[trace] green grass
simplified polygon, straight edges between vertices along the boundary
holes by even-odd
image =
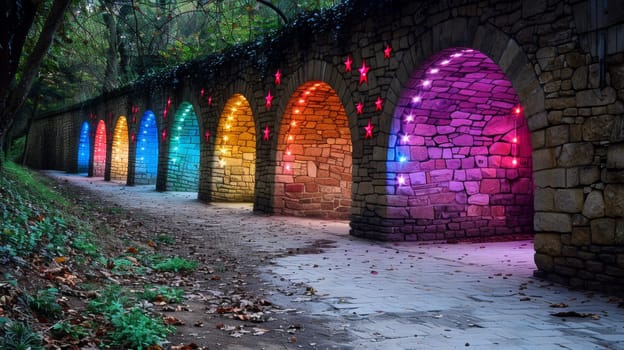
[[[168,257],[163,261],[157,263],[152,266],[156,271],[165,272],[190,272],[196,269],[198,264],[197,261],[188,260],[177,256],[172,257]]]

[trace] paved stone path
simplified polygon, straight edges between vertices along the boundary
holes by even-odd
[[[531,241],[470,244],[433,244],[373,242],[348,236],[348,222],[259,215],[252,213],[250,204],[205,204],[194,200],[194,194],[174,192],[157,193],[149,186],[129,187],[99,180],[48,172],[52,175],[105,194],[109,200],[128,207],[140,207],[156,215],[164,209],[178,213],[176,218],[211,227],[233,254],[255,254],[268,257],[266,265],[257,267],[262,273],[273,301],[285,307],[292,307],[326,323],[327,333],[320,335],[317,343],[293,345],[293,348],[396,349],[624,349],[624,308],[618,308],[621,299],[568,289],[533,277],[533,249]],[[561,312],[573,312],[587,317],[557,317],[552,315]],[[350,341],[339,345],[326,341],[335,335]],[[302,287],[307,288],[310,295],[300,293]]]

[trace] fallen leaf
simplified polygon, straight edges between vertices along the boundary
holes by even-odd
[[[600,317],[600,316],[596,314],[590,313],[581,313],[574,311],[568,311],[564,312],[560,312],[552,314],[550,315],[557,317],[570,317],[587,318],[591,318],[596,320],[601,318]]]
[[[568,305],[564,303],[556,303],[548,305],[552,308],[564,308],[568,307]]]
[[[127,248],[127,252],[131,254],[137,254],[138,251],[137,250],[135,247],[131,246],[132,247]]]
[[[376,275],[379,273],[377,271],[373,270],[371,272],[372,275]]]
[[[172,316],[164,316],[163,319],[164,323],[168,325],[184,325],[184,322],[177,318]]]
[[[60,256],[62,257],[55,257],[54,260],[55,262],[61,264],[59,263],[63,263],[66,262],[67,258],[64,256]]]

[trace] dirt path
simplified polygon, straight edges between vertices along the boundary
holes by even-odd
[[[319,228],[318,221],[258,215],[253,213],[250,203],[221,203],[212,205],[198,202],[191,193],[158,193],[145,186],[127,187],[115,183],[54,172],[45,172],[49,176],[58,179],[61,186],[68,187],[88,202],[103,203],[118,208],[123,217],[120,223],[110,223],[122,230],[127,229],[133,233],[128,239],[138,242],[146,242],[158,235],[172,237],[176,244],[161,246],[159,254],[176,255],[199,261],[202,266],[193,273],[182,277],[172,274],[155,279],[148,277],[122,281],[140,291],[146,283],[184,288],[188,298],[182,305],[150,306],[167,316],[173,316],[183,324],[176,324],[177,333],[170,338],[171,345],[193,344],[206,349],[321,349],[332,348],[349,349],[347,335],[329,318],[309,317],[285,296],[308,296],[314,293],[307,285],[283,283],[279,291],[261,278],[261,268],[271,264],[271,259],[282,256],[318,252],[336,234],[345,235],[348,223],[328,221],[320,224],[321,232],[311,240],[306,224]],[[273,303],[273,296],[279,298],[279,306]],[[257,228],[249,232],[249,227]]]

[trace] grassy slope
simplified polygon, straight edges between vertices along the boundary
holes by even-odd
[[[142,349],[162,342],[172,329],[164,325],[160,317],[146,313],[132,306],[146,296],[131,293],[114,282],[116,276],[140,273],[134,266],[141,265],[137,258],[161,263],[165,258],[148,252],[129,257],[127,252],[109,248],[125,246],[109,226],[102,219],[101,210],[82,204],[80,200],[56,191],[52,182],[8,161],[0,177],[0,349],[41,349],[56,346],[91,346],[135,348]],[[130,344],[127,329],[132,329],[134,338]],[[103,242],[107,242],[107,249],[102,249]]]

